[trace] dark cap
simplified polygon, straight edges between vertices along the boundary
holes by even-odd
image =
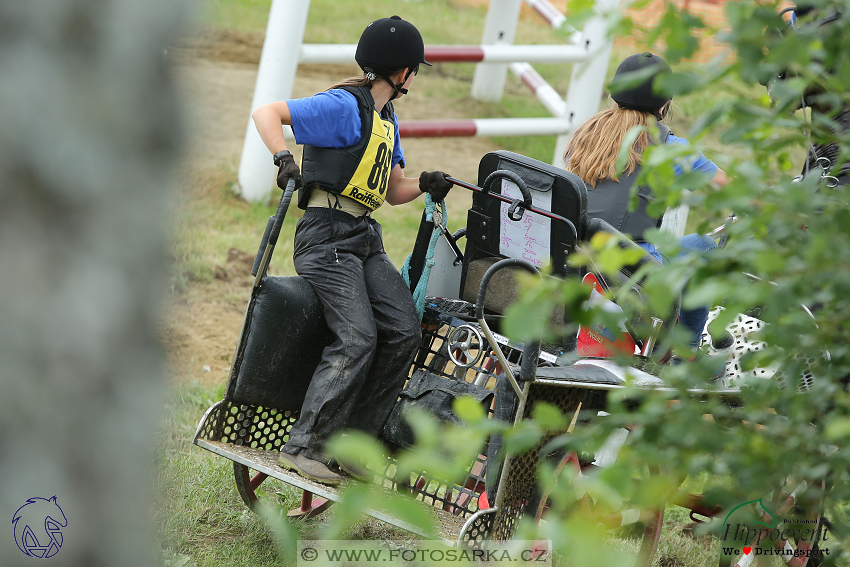
[[[359,66],[364,69],[368,67],[375,71],[393,72],[406,67],[413,67],[419,64],[432,65],[424,58],[424,44],[421,34],[414,25],[395,15],[388,18],[383,18],[370,23],[363,32],[357,46],[355,59]]]
[[[654,86],[655,78],[662,74],[667,74],[671,72],[671,68],[663,58],[648,52],[632,55],[621,62],[616,71],[612,84],[612,99],[622,107],[632,109],[650,112],[656,111],[670,101],[671,97],[658,93]]]

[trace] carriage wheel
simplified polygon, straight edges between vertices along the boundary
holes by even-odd
[[[264,473],[254,471],[241,463],[233,462],[235,485],[240,496],[247,507],[256,513],[259,507],[269,503],[259,497],[256,491],[269,476]],[[314,495],[305,489],[302,493],[301,506],[288,511],[287,516],[291,518],[300,518],[305,519],[319,514],[326,510],[332,503],[332,501]]]
[[[256,490],[268,476],[264,473],[257,472],[253,475],[248,467],[237,462],[233,462],[234,476],[235,484],[238,492],[244,503],[254,512],[256,507],[259,503],[259,499],[256,494]]]

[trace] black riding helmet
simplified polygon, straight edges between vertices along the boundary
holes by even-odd
[[[660,110],[672,99],[665,95],[657,93],[653,86],[655,78],[664,73],[671,73],[671,68],[663,58],[648,52],[639,54],[631,55],[621,62],[614,75],[614,84],[619,80],[628,81],[630,73],[644,78],[637,84],[631,84],[627,87],[611,94],[612,98],[620,107],[653,113],[660,121]]]
[[[402,88],[411,73],[417,72],[419,64],[431,65],[424,57],[424,44],[421,34],[414,25],[395,15],[388,18],[383,18],[370,23],[363,32],[357,46],[355,60],[364,72],[371,73],[382,78],[392,85],[395,92],[392,98],[396,98],[400,94],[407,94],[407,89]],[[400,84],[394,84],[388,76],[404,68],[411,69]]]

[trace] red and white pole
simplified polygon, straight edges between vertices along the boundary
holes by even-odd
[[[576,45],[581,43],[582,33],[566,23],[566,16],[557,8],[547,0],[524,0],[528,5],[545,20],[546,20],[553,29],[562,29],[570,33],[569,42]]]
[[[523,83],[530,88],[537,98],[552,115],[557,117],[561,117],[565,116],[567,110],[566,103],[561,97],[532,66],[525,62],[511,63],[510,68],[513,73],[518,76]]]
[[[547,0],[524,0],[528,5],[544,19],[549,23],[552,28],[559,29],[566,21],[565,15]]]
[[[580,63],[587,59],[588,53],[585,47],[562,44],[558,45],[434,45],[425,47],[425,58],[432,63],[450,63],[461,62],[510,64],[519,61],[542,63]],[[318,64],[339,63],[353,63],[356,49],[356,44],[301,44],[298,63]]]
[[[482,136],[486,137],[499,136],[561,135],[569,131],[571,126],[569,119],[560,117],[550,118],[520,118],[456,120],[436,121],[424,120],[399,122],[399,133],[402,138],[419,137],[463,137]]]

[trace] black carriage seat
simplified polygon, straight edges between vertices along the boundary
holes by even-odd
[[[620,289],[640,268],[648,263],[653,264],[661,264],[658,260],[639,246],[627,236],[602,219],[594,218],[588,221],[585,229],[584,240],[588,242],[598,233],[607,233],[617,238],[619,247],[623,249],[638,249],[642,254],[637,262],[627,266],[623,266],[617,274],[602,274],[593,269],[594,273],[604,286],[615,292],[619,289],[619,293],[627,292],[635,294],[642,305],[647,307],[643,314],[649,317],[657,317],[663,321],[666,329],[678,319],[680,304],[680,298],[675,301],[671,313],[660,315],[648,310],[649,301],[641,292],[642,281],[635,282],[625,290]],[[648,321],[643,320],[642,314],[638,312],[629,322],[631,329],[639,329],[642,324],[648,324]]]
[[[323,349],[334,340],[326,325],[323,306],[308,282],[299,276],[266,276],[255,299],[244,347],[236,356],[241,357],[237,376],[230,378],[225,398],[235,403],[295,412],[300,410],[315,369],[321,359]]]
[[[503,258],[522,258],[552,266],[552,274],[558,277],[567,277],[569,270],[565,260],[575,247],[571,229],[562,223],[526,211],[520,221],[511,221],[505,213],[508,205],[485,195],[474,193],[472,206],[468,212],[466,243],[461,281],[461,298],[471,303],[476,301],[481,279],[489,267]],[[577,176],[562,169],[515,153],[502,150],[486,154],[479,163],[478,185],[482,186],[489,175],[498,170],[507,170],[517,174],[526,183],[532,194],[534,206],[552,212],[569,220],[575,225],[579,242],[585,239],[584,228],[587,212],[587,194],[585,185]],[[484,308],[488,311],[500,314],[518,298],[513,269],[506,269],[496,273],[490,283]],[[502,181],[492,183],[491,192],[502,193]],[[563,313],[555,316],[563,321]]]

